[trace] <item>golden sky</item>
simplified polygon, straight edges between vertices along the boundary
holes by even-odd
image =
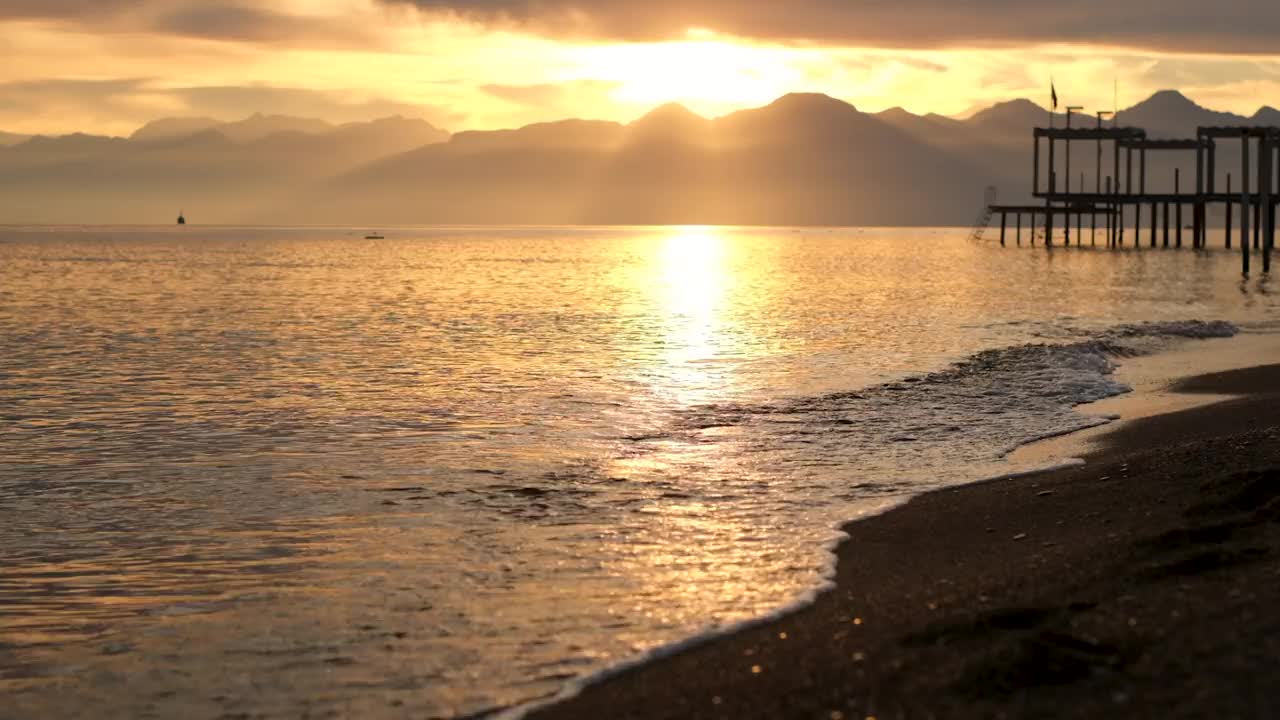
[[[952,114],[1021,96],[1046,105],[1051,75],[1064,103],[1109,110],[1116,81],[1122,108],[1162,88],[1177,88],[1205,106],[1250,115],[1263,104],[1280,105],[1280,7],[1274,0],[1223,0],[1215,5],[1193,0],[1095,0],[1039,5],[1000,0],[957,3],[944,0],[720,0],[583,2],[579,0],[277,0],[272,3],[178,0],[6,0],[0,8],[0,130],[22,133],[88,132],[126,135],[148,120],[168,116],[208,116],[232,121],[254,112],[297,114],[342,122],[397,114],[421,116],[448,130],[491,129],[573,116],[628,121],[663,102],[678,101],[707,116],[764,104],[789,91],[825,92],[873,112],[900,105],[914,112]]]

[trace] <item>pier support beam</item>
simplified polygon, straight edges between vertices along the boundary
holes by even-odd
[[[1169,203],[1165,202],[1163,205],[1163,239],[1162,244],[1164,248],[1168,248],[1170,243],[1169,220]]]
[[[1203,200],[1204,180],[1204,151],[1202,146],[1198,144],[1196,148],[1196,165],[1195,188],[1196,198],[1193,205],[1193,235],[1192,242],[1195,249],[1203,248],[1203,218],[1204,204]]]
[[[1227,199],[1225,203],[1225,248],[1229,250],[1232,248],[1233,204],[1231,197],[1232,186],[1232,177],[1230,173],[1226,174],[1226,189]]]
[[[1158,208],[1158,203],[1152,202],[1150,205],[1151,214],[1150,231],[1150,247],[1153,248],[1157,247]]]
[[[1049,164],[1048,181],[1048,191],[1050,198],[1055,192],[1055,175],[1054,139],[1051,135],[1048,139],[1048,160]],[[1053,241],[1052,237],[1053,227],[1053,212],[1052,201],[1046,197],[1045,228],[1045,243],[1046,247],[1052,247]]]
[[[1180,168],[1175,168],[1174,187],[1174,194],[1178,197],[1175,203],[1176,218],[1175,220],[1176,242],[1176,248],[1182,248],[1182,233],[1183,229],[1182,214],[1182,204],[1180,196]]]
[[[1249,154],[1249,139],[1248,134],[1242,131],[1241,168],[1241,217],[1240,222],[1241,236],[1240,241],[1242,257],[1242,273],[1247,276],[1250,269],[1249,228],[1249,173],[1250,169]]]
[[[1274,242],[1273,232],[1274,224],[1274,207],[1272,201],[1273,160],[1272,141],[1269,135],[1264,135],[1259,142],[1260,148],[1259,152],[1261,181],[1259,185],[1259,207],[1262,214],[1263,246],[1263,273],[1269,273],[1271,262],[1271,252]]]
[[[1007,213],[1001,210],[1001,224],[1000,243],[1002,247],[1006,246]]]
[[[1018,212],[1016,215],[1016,242],[1019,247],[1021,246],[1022,232],[1022,213]]]
[[[1252,218],[1253,238],[1253,250],[1260,250],[1261,230],[1261,207],[1260,203],[1254,202],[1252,198],[1250,200],[1253,219]]]

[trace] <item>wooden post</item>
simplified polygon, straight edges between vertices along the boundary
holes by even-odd
[[[1142,226],[1143,204],[1140,202],[1133,203],[1134,219],[1134,239],[1135,247],[1141,247],[1142,237],[1141,239]]]
[[[1207,192],[1214,195],[1216,186],[1216,142],[1211,138],[1206,138],[1207,164]],[[1198,134],[1197,139],[1200,139]]]
[[[1261,204],[1254,202],[1251,197],[1251,205],[1253,218],[1252,222],[1253,236],[1253,250],[1260,250],[1261,230]]]
[[[1126,145],[1126,166],[1125,189],[1125,195],[1132,195],[1133,165],[1133,155],[1131,146]]]
[[[1241,237],[1240,241],[1242,257],[1242,271],[1244,275],[1248,276],[1250,268],[1249,233],[1249,185],[1248,181],[1250,168],[1249,157],[1249,137],[1247,131],[1242,131],[1241,168],[1242,173],[1241,194],[1241,217],[1240,221]]]
[[[1182,205],[1180,195],[1180,168],[1175,168],[1175,184],[1174,193],[1176,197],[1175,203],[1176,219],[1175,217],[1176,228],[1176,248],[1182,248]]]
[[[1166,201],[1163,205],[1163,236],[1162,245],[1164,248],[1168,248],[1170,243],[1169,220],[1169,203]]]
[[[1055,151],[1054,139],[1051,134],[1048,139],[1049,163],[1048,183],[1049,187],[1046,199],[1045,226],[1045,241],[1046,247],[1052,247],[1053,216],[1052,209],[1052,197],[1055,191]]]
[[[1113,185],[1112,190],[1117,196],[1120,191],[1120,175],[1119,140],[1113,141]]]
[[[1201,213],[1203,206],[1203,180],[1204,164],[1203,149],[1197,142],[1196,153],[1196,166],[1195,189],[1196,198],[1193,205],[1193,248],[1202,248],[1201,237],[1203,227]]]
[[[1006,244],[1007,213],[1005,211],[1001,211],[1001,226],[1000,243],[1003,248]]]
[[[1260,202],[1259,207],[1262,214],[1263,236],[1263,273],[1269,273],[1271,264],[1271,251],[1274,243],[1273,232],[1273,209],[1271,193],[1272,171],[1272,142],[1269,134],[1264,134],[1260,139],[1260,161],[1261,181],[1259,187]]]
[[[1158,203],[1152,202],[1150,206],[1151,212],[1150,243],[1150,248],[1155,248],[1157,245],[1158,209]]]
[[[1016,242],[1019,247],[1021,246],[1022,220],[1022,212],[1016,212]]]
[[[1226,189],[1227,199],[1225,203],[1225,248],[1229,250],[1232,249],[1233,204],[1231,199],[1232,183],[1231,173],[1227,173],[1226,178]]]

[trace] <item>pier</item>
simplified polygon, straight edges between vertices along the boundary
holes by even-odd
[[[1143,128],[1101,126],[1092,128],[1052,128],[1033,129],[1032,205],[996,204],[990,192],[976,236],[999,214],[1001,244],[1023,244],[1023,220],[1027,220],[1027,243],[1053,247],[1059,240],[1063,246],[1088,244],[1120,248],[1131,242],[1132,246],[1208,248],[1209,218],[1220,211],[1223,217],[1225,247],[1231,250],[1233,230],[1237,226],[1243,273],[1248,274],[1253,250],[1261,254],[1262,271],[1269,273],[1275,238],[1277,206],[1280,201],[1280,127],[1260,126],[1230,127],[1198,127],[1194,139],[1150,139]],[[1174,167],[1171,190],[1149,191],[1148,154],[1177,152],[1188,166],[1194,159],[1194,177],[1182,177],[1182,167]],[[1087,143],[1094,151],[1092,189],[1086,188],[1086,175],[1080,172],[1073,191],[1071,181],[1071,143]],[[1220,145],[1227,162],[1220,167]],[[1233,222],[1238,207],[1239,223]]]

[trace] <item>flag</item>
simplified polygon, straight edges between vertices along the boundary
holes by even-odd
[[[1056,87],[1051,79],[1051,92],[1052,106],[1055,111],[1058,107],[1058,97],[1056,93]]]

